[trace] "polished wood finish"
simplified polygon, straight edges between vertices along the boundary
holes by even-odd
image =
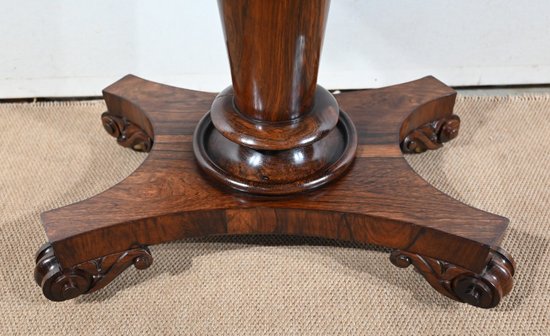
[[[254,120],[275,122],[295,119],[309,112],[313,106],[322,44],[331,0],[218,0],[229,58],[236,106],[243,115]]]
[[[143,129],[126,118],[113,115],[108,112],[102,113],[102,123],[105,129],[109,134],[117,139],[117,141],[121,146],[130,148],[142,152],[150,152],[152,145],[152,137]]]
[[[301,192],[314,189],[333,181],[343,175],[354,160],[357,146],[357,135],[353,123],[343,111],[340,115],[339,124],[325,136],[312,144],[304,146],[300,146],[286,150],[272,151],[259,150],[234,143],[222,135],[212,124],[210,114],[206,115],[199,123],[194,135],[194,149],[198,164],[204,172],[221,185],[227,186],[239,191],[265,195],[283,195]]]
[[[460,125],[460,118],[455,115],[448,118],[444,118],[427,123],[411,131],[405,137],[402,142],[402,151],[406,153],[420,153],[429,150],[439,149],[443,144],[443,143],[451,140],[458,136],[458,132]]]
[[[405,268],[411,265],[425,278],[432,287],[442,294],[454,300],[465,302],[472,305],[485,308],[492,308],[497,306],[502,298],[512,290],[515,267],[514,261],[503,249],[496,249],[489,252],[488,262],[483,270],[477,274],[458,266],[439,260],[412,253],[397,250],[391,253],[390,258],[391,262],[398,267]]]
[[[306,114],[300,118],[287,121],[275,122],[261,122],[243,117],[241,113],[236,109],[234,102],[235,97],[232,88],[226,89],[217,96],[212,105],[210,113],[213,125],[226,138],[245,147],[261,150],[275,151],[292,149],[298,147],[309,145],[321,139],[337,126],[339,118],[339,109],[337,101],[331,93],[318,85],[315,96],[315,106]]]
[[[38,252],[36,256],[35,281],[42,287],[44,296],[53,301],[62,301],[74,298],[82,294],[88,294],[98,290],[109,284],[112,280],[126,269],[132,265],[141,270],[149,267],[152,263],[153,259],[147,247],[138,247],[127,250],[84,262],[67,269],[62,269],[55,255],[51,245],[47,242]]]
[[[318,188],[337,179],[344,174],[355,158],[357,138],[354,126],[345,113],[341,112],[334,96],[316,83],[323,38],[330,0],[220,0],[219,4],[231,68],[233,86],[223,91],[214,99],[209,113],[200,121],[195,133],[194,148],[198,163],[205,173],[221,185],[240,191],[264,195],[282,195],[302,192]]]
[[[109,111],[102,115],[103,128],[123,146],[150,153],[144,163],[128,178],[106,191],[87,200],[41,214],[49,241],[36,255],[35,279],[46,297],[55,301],[66,300],[101,289],[132,264],[141,270],[152,264],[152,257],[146,246],[181,239],[216,235],[277,234],[320,237],[380,245],[395,249],[390,259],[398,267],[414,266],[436,290],[452,299],[485,308],[495,307],[512,288],[514,261],[498,246],[509,220],[465,205],[436,190],[410,168],[402,155],[438,148],[458,135],[460,120],[453,112],[456,92],[432,77],[383,89],[342,93],[337,99],[316,83],[320,54],[330,0],[218,0],[230,61],[233,86],[217,95],[171,87],[128,76],[103,91]]]
[[[453,199],[432,187],[412,170],[402,156],[401,147],[406,136],[427,124],[441,120],[454,120],[453,109],[456,92],[432,77],[383,89],[343,93],[337,96],[341,108],[354,121],[358,136],[358,146],[354,163],[343,177],[319,189],[290,196],[266,197],[221,189],[206,176],[195,162],[192,143],[195,126],[208,110],[216,94],[180,89],[146,81],[133,76],[127,76],[104,91],[110,114],[136,124],[150,125],[154,143],[148,158],[133,174],[112,188],[85,201],[44,213],[42,218],[51,247],[49,266],[55,272],[38,271],[38,281],[50,298],[64,298],[62,286],[56,285],[74,273],[82,274],[82,266],[111,255],[121,255],[136,248],[186,238],[217,235],[258,234],[278,234],[323,237],[340,240],[381,245],[402,251],[393,260],[401,266],[410,260],[437,290],[444,285],[427,273],[423,263],[443,265],[436,275],[452,284],[450,293],[443,293],[454,299],[487,308],[495,305],[511,288],[513,271],[512,262],[495,254],[508,222],[505,218],[472,208]],[[454,276],[448,277],[444,270],[452,266]],[[74,296],[77,290],[67,290],[68,298]],[[39,262],[38,269],[44,269],[44,262]],[[92,288],[83,288],[82,293],[90,292]]]

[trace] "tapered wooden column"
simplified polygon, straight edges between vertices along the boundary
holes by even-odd
[[[456,92],[433,77],[385,88],[342,93],[336,98],[316,83],[329,0],[218,0],[228,48],[233,84],[218,95],[166,86],[129,75],[103,90],[108,110],[101,116],[105,130],[123,146],[150,153],[146,160],[132,175],[106,191],[87,200],[43,213],[41,217],[49,240],[36,254],[35,280],[49,300],[62,301],[100,290],[131,265],[143,270],[152,264],[153,258],[147,246],[182,239],[217,235],[270,234],[313,236],[393,248],[390,261],[398,267],[413,266],[433,288],[449,298],[483,308],[495,307],[513,288],[514,260],[499,245],[509,220],[469,207],[436,190],[410,168],[402,155],[436,149],[459,134],[460,118],[453,114]]]
[[[278,1],[236,0],[219,0],[219,6],[230,62],[236,107],[247,117],[263,121],[287,121],[307,114],[313,106],[322,44],[330,2],[329,0],[301,0],[297,1],[287,0]]]
[[[233,84],[217,96],[212,105],[211,112],[198,126],[195,138],[195,152],[201,167],[219,183],[238,190],[258,194],[288,194],[316,188],[339,177],[352,162],[356,148],[356,136],[354,126],[347,116],[339,110],[338,103],[328,91],[316,84],[323,39],[330,0],[218,0],[229,57]]]

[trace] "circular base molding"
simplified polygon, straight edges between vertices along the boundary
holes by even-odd
[[[244,146],[230,140],[217,130],[212,121],[210,113],[206,114],[199,123],[195,131],[193,140],[194,152],[199,165],[211,178],[224,185],[243,192],[266,195],[280,195],[296,193],[314,189],[332,181],[341,176],[354,160],[357,144],[357,133],[352,121],[345,112],[340,111],[337,125],[323,137],[310,144],[283,150],[263,150]]]

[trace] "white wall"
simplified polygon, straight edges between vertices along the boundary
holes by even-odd
[[[100,95],[101,89],[125,74],[132,73],[149,79],[183,87],[217,92],[231,83],[216,1],[212,0],[0,0],[0,98]],[[324,47],[319,82],[327,88],[356,88],[377,87],[405,81],[432,73],[451,85],[481,85],[550,83],[550,0],[333,0]]]

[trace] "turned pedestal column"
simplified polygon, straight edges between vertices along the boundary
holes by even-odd
[[[384,246],[394,249],[389,260],[398,267],[413,266],[435,290],[452,299],[485,308],[494,307],[511,291],[515,266],[512,259],[499,245],[508,223],[507,219],[462,204],[432,187],[409,167],[402,153],[417,153],[438,148],[458,135],[461,119],[453,114],[456,92],[433,77],[380,89],[346,92],[335,97],[316,83],[329,5],[329,0],[218,0],[231,67],[232,86],[217,94],[182,89],[151,82],[128,75],[103,91],[108,110],[101,116],[105,130],[123,146],[150,153],[142,165],[130,176],[108,190],[87,200],[43,213],[41,218],[49,240],[36,254],[35,278],[48,300],[63,301],[101,289],[130,265],[145,270],[154,260],[147,246],[186,238],[219,235],[265,234],[312,236]]]
[[[336,99],[325,89],[317,85],[317,79],[321,50],[330,0],[296,0],[268,1],[242,0],[220,0],[219,4],[230,62],[233,85],[220,93],[213,102],[210,113],[200,122],[195,134],[194,147],[198,162],[205,172],[220,184],[245,192],[270,195],[295,193],[312,189],[330,182],[344,173],[353,160],[357,144],[357,138],[354,126],[345,112],[340,111]]]

